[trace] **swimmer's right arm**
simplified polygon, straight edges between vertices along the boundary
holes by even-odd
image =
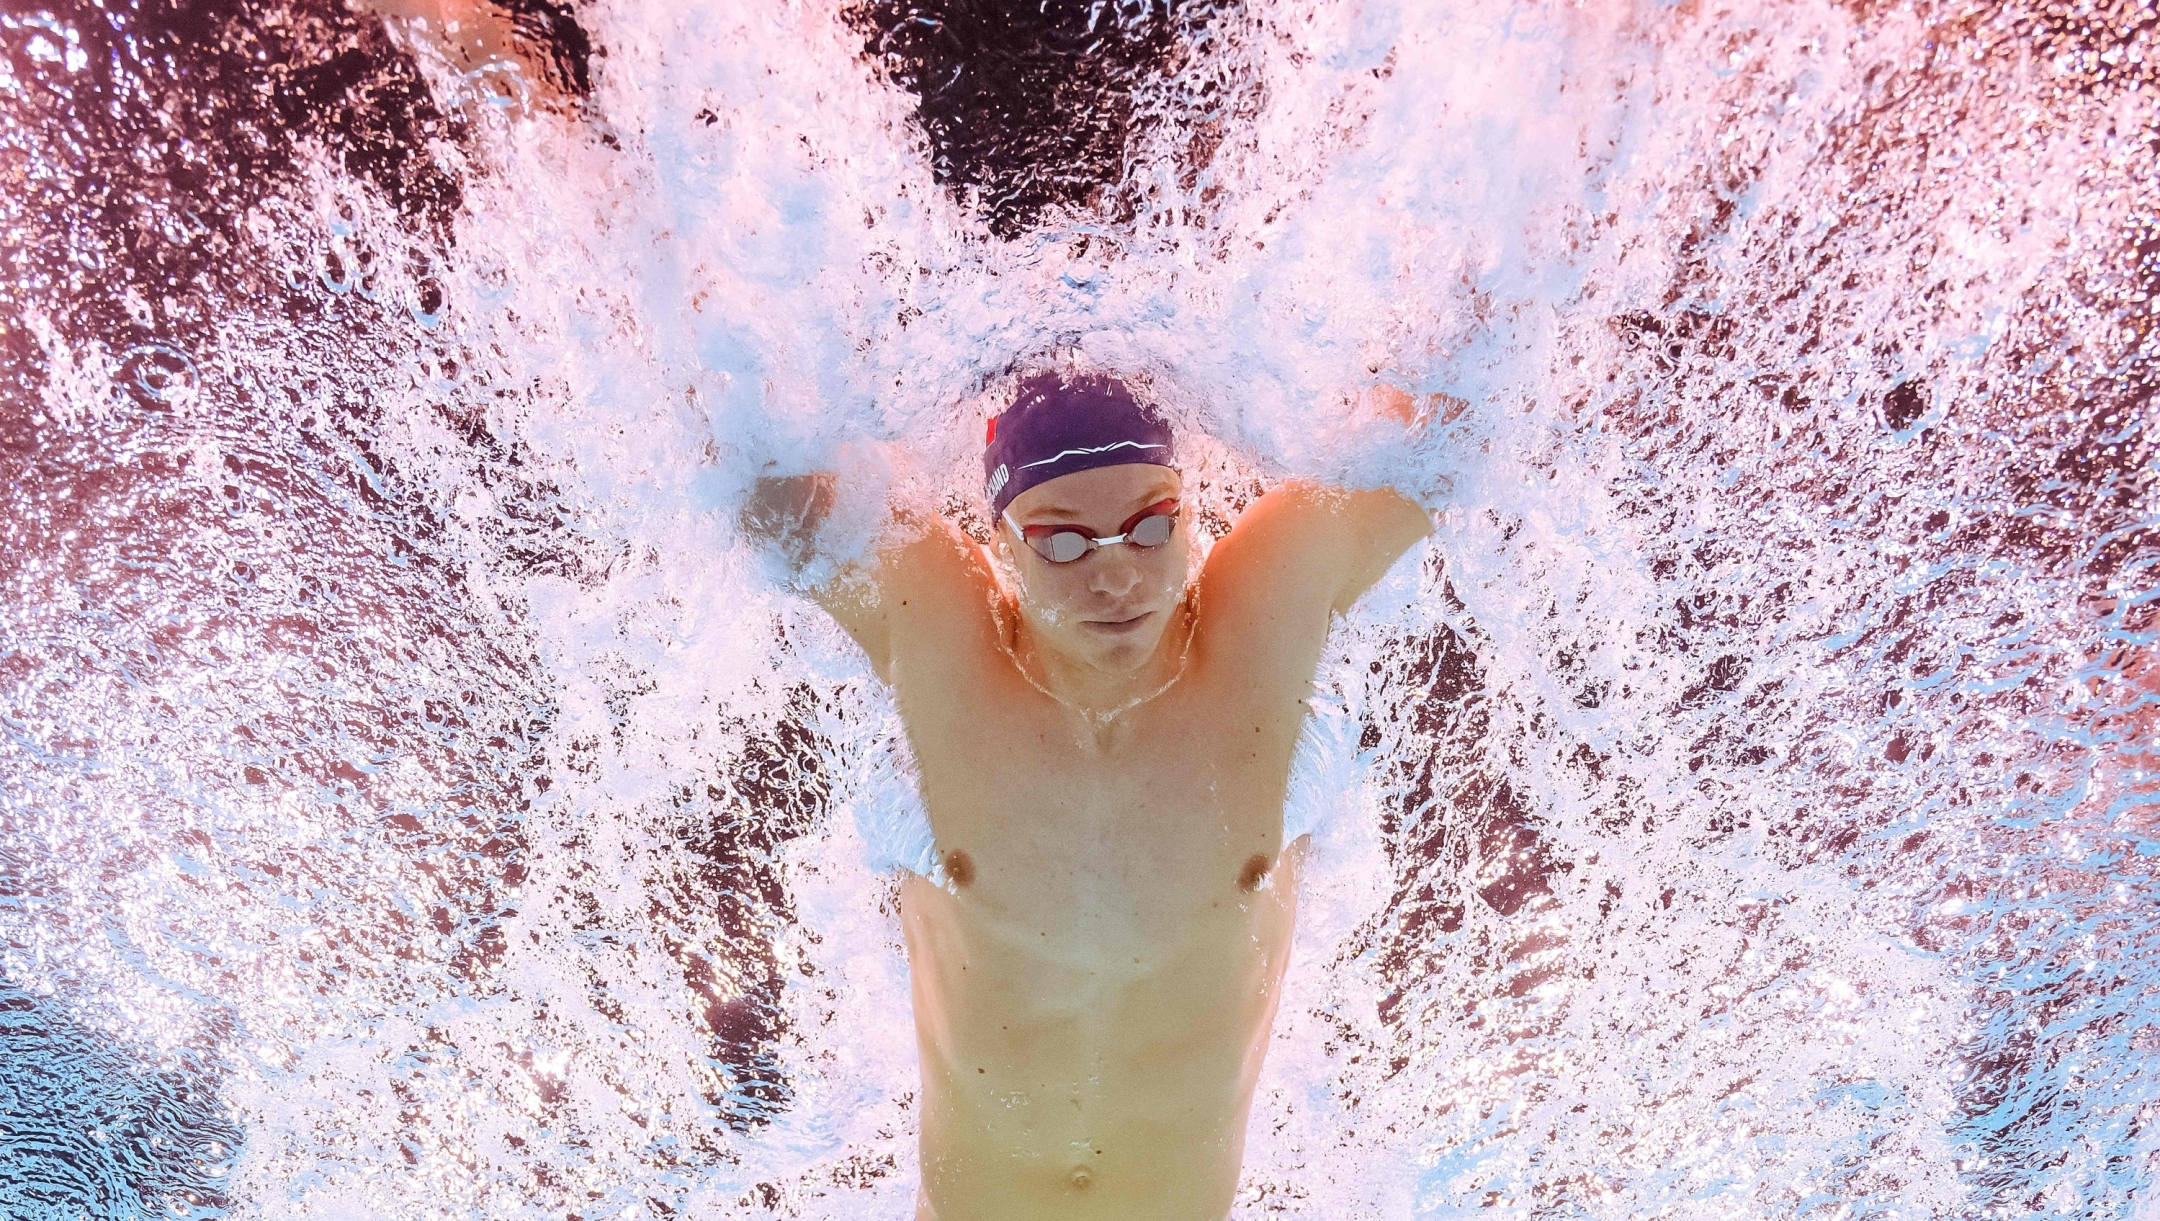
[[[742,532],[779,558],[793,577],[802,578],[818,557],[819,541],[838,501],[838,478],[830,471],[785,476],[760,476],[737,516]],[[887,670],[889,630],[875,578],[876,559],[866,564],[835,564],[804,590],[866,651],[880,676]]]
[[[776,556],[796,579],[796,586],[819,604],[866,653],[879,676],[890,680],[896,615],[905,622],[940,628],[933,635],[954,636],[960,624],[983,620],[984,593],[996,583],[979,551],[948,519],[931,512],[884,505],[879,544],[854,559],[837,561],[824,550],[834,544],[828,529],[847,491],[833,471],[757,478],[737,518],[743,533]]]
[[[836,500],[836,477],[830,472],[816,472],[787,476],[761,476],[755,480],[750,495],[737,516],[744,533],[780,554],[795,572],[800,573],[815,556],[817,537],[830,517]]]

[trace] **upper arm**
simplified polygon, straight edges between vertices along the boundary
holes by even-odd
[[[745,533],[769,549],[794,575],[797,587],[818,603],[865,652],[880,677],[890,679],[896,636],[907,634],[909,624],[933,624],[949,628],[963,621],[984,621],[996,582],[979,550],[952,522],[937,514],[878,506],[874,514],[866,501],[846,508],[840,483],[831,472],[759,479],[737,518]],[[852,529],[877,535],[854,555],[829,553],[836,537]],[[831,526],[836,517],[854,525]]]
[[[875,671],[881,678],[888,675],[890,655],[890,625],[874,567],[849,566],[809,590],[809,595],[868,656]]]
[[[934,513],[896,515],[893,531],[872,556],[860,563],[843,566],[807,592],[867,654],[878,677],[892,682],[896,654],[905,650],[920,655],[922,644],[958,643],[977,630],[993,630],[991,608],[997,582],[979,548],[949,520]],[[912,651],[901,648],[906,641],[916,642]]]
[[[1433,532],[1432,517],[1424,507],[1392,487],[1345,492],[1336,514],[1335,530],[1344,537],[1344,565],[1331,609],[1337,613],[1346,613],[1403,555]]]
[[[1268,509],[1252,521],[1254,530],[1268,536],[1261,547],[1276,549],[1318,577],[1329,613],[1346,613],[1407,550],[1431,532],[1432,522],[1426,510],[1409,497],[1391,488],[1350,490],[1294,480],[1271,492],[1255,507]],[[1356,409],[1391,420],[1408,432],[1417,432],[1443,396],[1426,396],[1422,416],[1418,400],[1395,385],[1372,385],[1356,396]]]
[[[1205,647],[1202,657],[1221,657],[1239,669],[1270,702],[1287,693],[1297,703],[1310,693],[1309,685],[1325,644],[1333,615],[1349,608],[1411,546],[1430,531],[1429,519],[1413,502],[1393,491],[1352,491],[1293,482],[1273,490],[1248,508],[1230,534],[1209,553],[1198,589],[1197,603]]]
[[[1232,561],[1250,569],[1269,586],[1264,596],[1295,599],[1328,614],[1346,613],[1402,555],[1432,531],[1431,519],[1422,507],[1392,488],[1348,490],[1294,480],[1267,493],[1244,513],[1229,540]]]

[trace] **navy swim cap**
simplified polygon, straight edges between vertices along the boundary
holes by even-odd
[[[1066,474],[1105,466],[1135,463],[1171,466],[1176,462],[1172,429],[1154,413],[1140,406],[1121,382],[1106,376],[1065,377],[1053,372],[1033,375],[1022,382],[1012,407],[989,421],[984,462],[987,492],[995,515],[1002,515],[1013,499],[1029,488]]]

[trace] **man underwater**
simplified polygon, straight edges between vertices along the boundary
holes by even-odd
[[[1254,502],[1193,577],[1190,527],[1172,429],[1114,378],[1043,373],[1024,380],[1011,406],[990,422],[983,465],[995,536],[985,548],[939,515],[895,513],[881,548],[819,581],[810,592],[856,642],[894,692],[916,762],[939,877],[907,873],[899,890],[922,1072],[919,1221],[1030,1221],[1034,1218],[1217,1221],[1229,1214],[1240,1173],[1248,1116],[1292,942],[1303,837],[1284,843],[1288,772],[1332,616],[1344,612],[1432,527],[1425,510],[1403,493],[1286,483]],[[837,494],[830,474],[762,480],[742,516],[748,530],[806,563]],[[1409,398],[1386,391],[1369,399],[1409,427]]]
[[[829,573],[809,591],[863,649],[895,694],[918,769],[929,847],[935,878],[908,870],[899,891],[921,1065],[920,1221],[1218,1221],[1229,1213],[1240,1173],[1247,1120],[1292,941],[1303,837],[1284,834],[1289,770],[1329,625],[1432,528],[1424,509],[1403,493],[1287,483],[1254,502],[1195,574],[1173,431],[1114,378],[1030,377],[990,427],[983,466],[995,537],[983,548],[936,514],[893,513],[883,548]],[[458,68],[518,63],[543,98],[555,98],[546,64],[508,9],[475,0],[359,0],[393,19],[427,18],[426,36]],[[829,474],[760,480],[742,524],[806,569],[840,491]],[[1363,400],[1411,427],[1410,398],[1385,389]]]

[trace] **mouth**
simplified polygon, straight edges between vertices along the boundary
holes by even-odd
[[[1083,620],[1084,626],[1092,630],[1111,635],[1122,635],[1137,631],[1153,617],[1156,612],[1148,611],[1128,618],[1118,619]]]

